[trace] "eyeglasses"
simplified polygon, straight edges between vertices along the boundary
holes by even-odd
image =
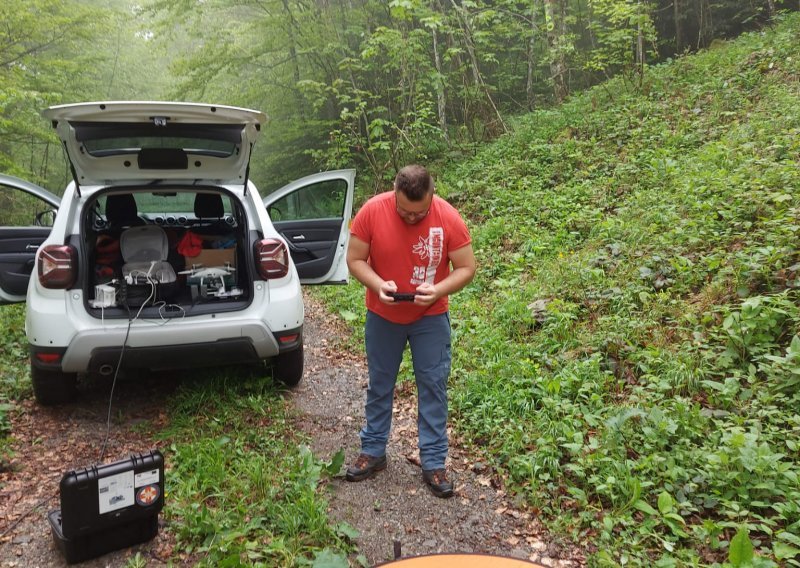
[[[428,214],[430,210],[430,203],[425,210],[417,212],[409,211],[403,208],[396,202],[396,210],[399,216],[400,216],[405,220],[411,222],[417,222],[425,218]]]

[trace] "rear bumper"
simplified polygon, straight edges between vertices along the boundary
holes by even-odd
[[[87,370],[89,373],[108,374],[120,364],[122,368],[132,369],[165,370],[206,367],[228,364],[232,365],[256,363],[260,360],[252,342],[245,338],[237,338],[206,343],[186,345],[175,345],[133,348],[110,347],[94,349],[90,357]]]
[[[261,320],[239,320],[227,322],[218,320],[212,322],[184,321],[161,325],[132,326],[126,340],[127,325],[113,328],[86,330],[75,335],[64,353],[61,363],[63,372],[86,372],[102,364],[111,363],[115,367],[124,343],[126,353],[122,367],[157,368],[187,368],[225,364],[232,361],[251,362],[273,357],[290,347],[281,348],[278,338]],[[302,325],[297,328],[301,333]]]
[[[104,333],[101,346],[96,332],[79,334],[67,349],[58,349],[30,345],[31,362],[38,368],[71,372],[84,372],[106,374],[121,364],[121,368],[161,370],[197,368],[233,364],[251,364],[300,347],[303,341],[302,326],[275,334],[261,333],[179,344],[145,345],[135,345],[129,337],[123,348],[124,332],[116,343],[111,339],[116,336]],[[47,362],[43,362],[39,354],[48,354]]]
[[[62,356],[54,363],[52,357],[45,358],[49,369],[83,373],[112,361],[114,366],[124,343],[125,350],[123,366],[146,368],[187,368],[267,359],[296,348],[301,344],[304,312],[299,285],[276,286],[272,290],[263,282],[255,282],[252,301],[244,310],[195,314],[165,319],[158,317],[139,317],[131,322],[121,319],[99,319],[87,314],[81,292],[77,290],[55,292],[51,290],[29,299],[26,314],[26,332],[32,356],[41,352],[60,351]]]

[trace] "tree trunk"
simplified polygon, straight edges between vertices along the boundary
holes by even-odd
[[[639,86],[641,86],[643,80],[645,60],[644,43],[644,33],[642,27],[642,10],[641,1],[637,1],[637,29],[636,52],[636,66],[639,77]]]
[[[292,62],[294,84],[293,88],[296,88],[300,80],[300,74],[297,54],[295,32],[296,23],[290,7],[287,0],[283,0],[282,2],[285,13],[289,21],[288,29],[290,58]]]
[[[568,93],[566,78],[566,74],[567,68],[561,44],[563,39],[562,33],[563,22],[559,21],[562,11],[562,4],[561,0],[544,0],[545,17],[548,48],[550,52],[550,65],[551,77],[554,83],[554,95],[556,102],[560,103],[567,97]]]
[[[504,133],[508,133],[508,129],[493,100],[488,88],[481,75],[475,51],[471,27],[466,17],[462,12],[462,8],[457,5],[455,0],[451,0],[452,5],[464,33],[465,44],[470,60],[475,84],[481,87],[485,95],[487,100],[492,108]]]
[[[432,33],[434,60],[436,71],[438,76],[436,81],[437,103],[439,126],[446,142],[449,148],[450,144],[446,113],[446,97],[444,81],[444,74],[442,69],[441,58],[438,45],[438,33],[434,27]]]
[[[673,15],[675,31],[675,37],[676,55],[680,54],[682,50],[682,18],[680,0],[673,0]]]
[[[534,107],[534,88],[535,58],[536,24],[536,19],[535,17],[537,6],[536,0],[531,2],[530,21],[530,36],[528,42],[526,88],[526,106],[528,111],[532,111]]]
[[[768,14],[770,19],[773,19],[776,14],[776,8],[775,1],[773,0],[767,0],[768,8]]]

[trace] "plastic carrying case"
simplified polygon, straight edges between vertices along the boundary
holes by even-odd
[[[148,541],[158,534],[158,514],[164,505],[164,462],[162,454],[156,449],[146,453],[132,454],[129,458],[112,463],[75,470],[65,473],[60,481],[60,497],[61,509],[52,511],[48,515],[54,540],[69,564],[80,562],[123,548]]]
[[[172,266],[168,261],[169,241],[164,229],[156,225],[145,225],[128,228],[120,235],[120,249],[123,260],[122,273],[125,288],[124,299],[128,306],[140,306],[146,302],[153,303],[171,298],[177,290],[177,276]]]

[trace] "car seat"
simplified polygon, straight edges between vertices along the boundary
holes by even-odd
[[[201,234],[215,235],[230,231],[231,227],[227,224],[223,218],[225,214],[223,200],[221,195],[217,193],[197,193],[194,202],[194,212],[197,219],[197,223],[194,228],[195,231]]]
[[[137,227],[132,227],[122,232],[120,239],[120,249],[124,263],[122,269],[123,278],[130,284],[147,284],[152,281],[161,284],[170,284],[176,282],[176,274],[172,266],[167,260],[169,249],[168,237],[162,227],[154,225],[145,225]]]
[[[120,276],[124,261],[121,255],[120,246],[120,235],[128,227],[139,226],[145,223],[143,219],[138,216],[137,204],[133,194],[111,194],[106,197],[105,206],[105,231],[96,234],[94,254],[94,284],[105,284]],[[96,225],[96,228],[102,229],[104,225]],[[95,207],[99,208],[97,201]]]
[[[120,229],[133,226],[140,226],[145,223],[138,215],[137,205],[133,194],[111,194],[106,199],[105,208],[106,220],[110,229]]]

